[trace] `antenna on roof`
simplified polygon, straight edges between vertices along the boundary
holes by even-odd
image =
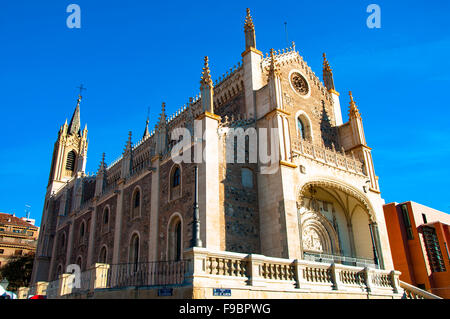
[[[284,22],[285,26],[286,43],[286,46],[289,47],[288,37],[287,26],[287,22]]]
[[[31,208],[31,206],[27,204],[25,204],[25,208],[26,206],[25,210],[26,218],[29,219],[30,217],[30,212],[29,208]]]

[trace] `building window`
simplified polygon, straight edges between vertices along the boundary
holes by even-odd
[[[432,272],[442,272],[446,271],[445,263],[442,254],[439,244],[435,229],[433,227],[426,226],[422,227],[424,240]]]
[[[253,188],[253,173],[251,169],[247,168],[242,168],[241,171],[241,182],[244,187],[249,188]]]
[[[406,232],[408,240],[413,240],[414,238],[412,230],[412,226],[410,220],[407,207],[407,204],[403,204],[402,206],[401,204],[401,210],[405,227]]]
[[[132,201],[132,212],[131,217],[134,218],[140,216],[140,208],[141,204],[140,195],[140,190],[137,188],[133,194]]]
[[[427,219],[425,214],[422,214],[422,217],[424,224],[427,224]]]
[[[4,254],[4,249],[0,249],[0,254]]]
[[[168,259],[177,261],[181,260],[182,252],[182,227],[181,220],[177,215],[171,222],[169,228],[169,240]]]
[[[109,206],[105,207],[103,215],[103,221],[102,228],[104,232],[107,232],[109,229]]]
[[[136,234],[134,234],[130,242],[129,253],[129,263],[133,265],[132,267],[133,271],[137,271],[139,259],[139,236]]]
[[[82,258],[80,255],[77,259],[76,264],[80,267],[80,271],[82,268]]]
[[[102,263],[107,263],[107,250],[105,246],[104,245],[101,249],[99,257],[99,261],[97,262]]]
[[[80,231],[79,233],[80,237],[80,241],[81,243],[84,239],[85,235],[85,225],[84,221],[83,221],[80,226]]]
[[[172,187],[176,187],[180,185],[181,176],[180,175],[180,171],[179,167],[176,167],[174,171],[172,182]]]
[[[171,176],[170,199],[172,200],[180,197],[181,193],[181,170],[179,166],[175,166],[172,170]]]
[[[306,139],[305,132],[305,127],[302,120],[301,120],[299,116],[297,119],[298,136],[299,137],[302,139]]]
[[[23,251],[21,250],[15,250],[14,255],[19,256],[21,256]]]
[[[66,237],[65,233],[62,233],[61,235],[60,244],[60,248],[63,249],[64,249],[66,241]]]
[[[63,268],[61,264],[59,265],[58,266],[56,274],[56,278],[59,278],[60,274],[61,276],[63,272]]]
[[[67,156],[66,166],[66,170],[73,171],[74,171],[75,165],[76,154],[73,150],[69,152]]]

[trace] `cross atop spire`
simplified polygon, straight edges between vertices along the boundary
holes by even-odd
[[[205,56],[204,59],[204,65],[201,79],[200,84],[201,84],[201,88],[208,87],[213,87],[213,82],[211,78],[209,66],[208,62],[209,62],[208,56]]]
[[[82,86],[84,85],[82,84],[78,87],[76,87],[80,89],[79,97],[81,98],[82,94],[82,90],[88,90]]]
[[[353,98],[351,90],[349,93],[350,99],[349,117],[350,118],[361,118],[361,116],[356,104]]]

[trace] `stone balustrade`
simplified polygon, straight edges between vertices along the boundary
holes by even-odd
[[[101,264],[97,263],[92,268],[80,273],[79,281],[77,280],[74,274],[65,273],[59,276],[59,278],[50,282],[38,282],[34,285],[28,288],[22,287],[18,289],[18,299],[26,299],[34,295],[43,295],[50,299],[54,299],[64,297],[69,297],[75,294],[85,294],[93,292],[96,289],[106,288],[107,277],[109,266],[108,264]]]
[[[372,295],[388,297],[407,298],[430,298],[435,296],[399,281],[399,272],[366,267],[357,267],[334,263],[325,263],[306,260],[277,258],[254,254],[245,254],[211,250],[196,247],[185,250],[184,261],[170,263],[184,265],[176,272],[180,275],[176,281],[164,282],[163,286],[206,288],[224,288],[246,290],[275,291],[293,293],[310,293],[341,294],[350,296],[353,294],[361,296]],[[137,281],[127,281],[129,285],[112,285],[112,277],[118,272],[114,265],[102,264],[96,264],[92,268],[80,274],[78,285],[73,274],[63,274],[56,280],[48,283],[40,282],[29,288],[20,288],[19,298],[37,294],[45,295],[49,298],[75,298],[79,296],[91,295],[98,289],[104,292],[111,288],[125,288],[137,285]],[[153,274],[159,276],[164,275],[160,270],[160,264],[169,262],[153,262],[151,267],[147,266],[140,274]],[[149,287],[160,287],[162,283],[151,276],[142,281],[142,286]],[[125,267],[127,271],[135,268]],[[149,278],[155,285],[150,284]],[[155,268],[153,264],[159,266]]]
[[[403,290],[404,291],[402,299],[444,299],[434,294],[433,294],[402,281],[399,281],[399,285]]]
[[[188,260],[188,270],[186,276],[186,282],[199,286],[208,287],[220,285],[224,287],[233,288],[253,286],[284,291],[290,290],[315,291],[334,291],[384,294],[389,295],[402,293],[398,278],[400,273],[396,271],[389,271],[366,267],[357,267],[331,263],[322,263],[304,260],[275,258],[254,254],[242,254],[218,251],[211,251],[204,248],[193,248],[184,253]]]
[[[364,171],[364,163],[357,159],[352,156],[346,155],[344,151],[340,152],[334,149],[330,149],[324,146],[316,145],[307,140],[303,139],[294,138],[291,145],[293,153],[299,155],[332,167],[338,168],[343,170],[361,175],[367,175]]]

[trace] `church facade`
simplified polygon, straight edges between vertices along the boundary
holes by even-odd
[[[257,49],[254,23],[248,10],[244,26],[245,46],[240,63],[213,83],[211,78],[208,58],[205,59],[200,85],[200,94],[171,116],[167,117],[164,102],[156,127],[151,131],[147,124],[141,139],[134,144],[130,133],[121,157],[107,166],[104,155],[95,176],[85,175],[87,148],[87,128],[81,129],[80,113],[81,95],[69,124],[61,126],[54,148],[32,280],[33,284],[58,280],[71,264],[77,264],[83,273],[99,264],[113,266],[190,261],[183,274],[185,283],[201,290],[196,296],[211,297],[210,288],[233,286],[245,291],[240,285],[255,287],[273,286],[276,291],[294,291],[306,286],[314,290],[313,283],[336,292],[348,283],[349,287],[364,283],[364,293],[379,286],[381,295],[392,298],[400,294],[398,272],[394,271],[383,211],[383,203],[370,149],[365,139],[362,117],[350,91],[348,122],[342,123],[341,95],[335,89],[332,69],[324,53],[323,80],[319,79],[296,50],[294,42],[289,48],[264,54]],[[192,160],[176,161],[174,153],[192,156]],[[174,134],[180,128],[190,133],[189,137]],[[271,158],[270,166],[261,154]],[[251,146],[256,144],[258,148],[258,156]],[[180,139],[184,145],[180,153]]]

